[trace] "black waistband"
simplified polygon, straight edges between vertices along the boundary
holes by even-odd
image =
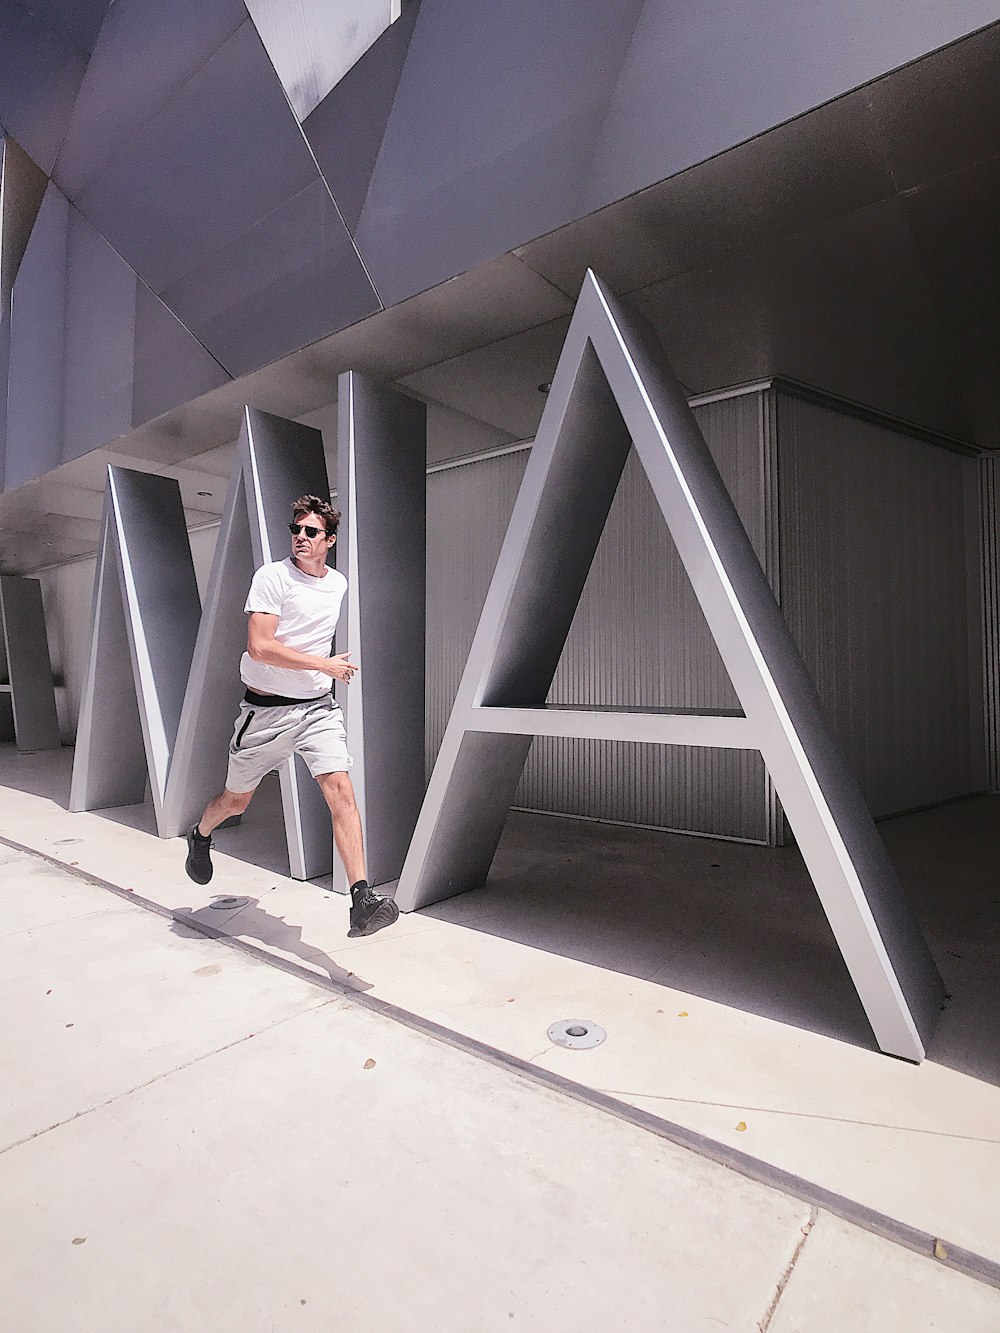
[[[322,701],[331,697],[331,692],[327,692],[322,695],[309,698],[296,698],[277,695],[261,694],[247,687],[244,696],[244,702],[260,707],[290,706]]]

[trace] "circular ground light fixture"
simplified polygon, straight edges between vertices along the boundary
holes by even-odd
[[[241,909],[250,905],[251,900],[247,897],[235,897],[231,896],[218,898],[209,904],[210,910],[227,911]]]
[[[589,1049],[597,1046],[604,1042],[607,1035],[605,1030],[593,1020],[568,1019],[553,1023],[548,1029],[548,1037],[555,1044],[570,1049]]]

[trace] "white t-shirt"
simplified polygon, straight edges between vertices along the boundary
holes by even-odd
[[[262,566],[254,575],[244,609],[246,613],[260,612],[278,615],[275,638],[283,644],[307,654],[325,657],[331,656],[334,634],[348,583],[343,574],[329,567],[322,578],[303,573],[290,558]],[[246,651],[241,658],[241,679],[252,689],[265,693],[303,699],[316,697],[332,689],[332,678],[320,672],[278,667],[254,661]]]

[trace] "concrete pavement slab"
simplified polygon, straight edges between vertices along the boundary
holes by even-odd
[[[96,912],[114,912],[120,905],[105,892],[75,877],[64,875],[56,879],[43,861],[0,845],[0,938],[61,921],[70,920]],[[10,891],[16,880],[17,892]]]
[[[11,854],[0,889],[0,911],[17,915],[22,896],[38,904],[51,892],[54,902],[103,905],[107,908],[23,930],[4,938],[0,990],[0,1126],[1,1148],[91,1109],[95,1105],[328,999],[265,964],[246,963],[237,968],[202,936],[194,937],[183,927],[131,905],[98,886],[87,885],[24,854]],[[178,967],[189,984],[177,985]]]
[[[297,996],[298,1009],[278,1022],[0,1153],[0,1308],[18,1333],[175,1333],[266,1333],[273,1329],[477,1332],[523,1327],[561,1333],[616,1329],[707,1333],[723,1327],[751,1332],[769,1305],[809,1222],[808,1206],[490,1063],[274,971]],[[135,972],[126,1003],[101,1011],[104,1039],[91,1050],[95,1088],[120,1079],[119,1044],[141,1032],[158,1048],[165,1014],[182,1019],[189,1043],[207,1050],[217,1038],[215,985],[228,974],[246,1004],[271,971],[214,942],[176,935],[164,950],[160,918],[124,905],[141,927],[127,942],[95,917],[77,923],[77,948],[68,954],[56,930],[38,932],[73,992],[89,988],[92,974],[114,973],[127,945]],[[21,1049],[15,1076],[62,1059],[62,1034],[52,1025],[38,1027]],[[210,955],[222,969],[210,978],[198,977]]]
[[[274,871],[219,854],[216,878],[204,891],[183,878],[183,842],[148,836],[149,810],[73,816],[39,793],[56,769],[46,760],[33,790],[0,789],[0,829],[198,920],[338,982],[359,989],[671,1122],[995,1261],[1000,1260],[995,1204],[1000,1181],[1000,1046],[992,1016],[992,965],[1000,930],[989,801],[973,801],[886,825],[898,861],[936,925],[932,943],[955,993],[922,1066],[913,1067],[875,1052],[857,1001],[794,849],[765,849],[513,814],[486,888],[409,916],[369,941],[348,939],[346,900]],[[609,1031],[606,1044],[590,1052],[545,1050],[547,1025],[568,1016],[596,1019]],[[268,845],[277,858],[285,838],[280,822],[225,831],[231,851]],[[0,746],[0,781],[11,770],[27,788],[33,760]],[[247,895],[252,907],[227,915],[208,906],[221,893]],[[959,848],[961,874],[946,877]]]
[[[996,1333],[1000,1326],[1000,1292],[959,1274],[829,1215],[821,1214],[802,1248],[766,1333]]]

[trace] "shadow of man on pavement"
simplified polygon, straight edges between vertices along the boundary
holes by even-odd
[[[284,918],[273,916],[260,908],[258,899],[245,899],[245,905],[229,913],[210,906],[195,908],[180,907],[172,911],[171,930],[177,935],[194,934],[203,937],[207,933],[217,936],[257,940],[267,949],[298,958],[309,967],[322,969],[332,981],[350,990],[371,991],[373,985],[337,964],[327,953],[302,939],[302,927],[288,923]]]

